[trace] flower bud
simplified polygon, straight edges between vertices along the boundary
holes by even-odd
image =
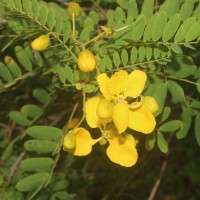
[[[50,39],[48,35],[42,35],[40,36],[34,40],[31,44],[32,49],[39,52],[43,51],[49,47],[50,43]]]
[[[77,125],[80,120],[79,118],[75,117],[76,118],[72,118],[69,122],[67,126],[68,129],[72,129]]]
[[[80,52],[78,56],[78,66],[80,70],[84,72],[88,72],[93,71],[96,67],[97,62],[95,57],[91,52],[87,50],[84,50]]]
[[[104,98],[101,98],[99,104],[98,104],[96,112],[98,117],[104,119],[106,119],[112,117],[113,112],[114,108],[114,105],[111,103],[112,102]]]
[[[82,13],[82,9],[79,4],[75,2],[71,2],[68,7],[67,10],[67,14],[71,17],[73,17],[73,14],[75,18],[78,18]]]
[[[75,134],[71,131],[67,133],[64,138],[64,149],[74,149],[76,145],[76,141]]]
[[[107,142],[108,141],[104,138],[102,138],[99,142],[100,145],[105,145]]]
[[[149,96],[145,96],[143,99],[143,103],[151,112],[152,113],[156,112],[158,109],[158,105],[156,101],[153,97]]]

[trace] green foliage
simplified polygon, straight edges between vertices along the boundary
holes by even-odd
[[[199,101],[200,85],[199,53],[200,25],[200,2],[193,0],[169,0],[161,1],[147,0],[142,1],[128,0],[124,1],[120,0],[94,1],[89,2],[79,1],[83,9],[82,15],[74,21],[67,15],[66,8],[69,2],[61,1],[50,2],[43,0],[1,0],[0,5],[0,91],[1,98],[0,107],[0,141],[2,168],[0,172],[0,199],[12,200],[14,196],[16,200],[31,199],[41,200],[74,199],[76,195],[71,193],[77,192],[77,199],[91,199],[91,194],[84,194],[80,180],[87,185],[93,177],[97,176],[96,168],[104,172],[102,164],[93,168],[99,156],[97,150],[91,155],[91,159],[85,157],[85,161],[76,159],[62,151],[63,136],[68,132],[68,123],[74,116],[83,117],[81,121],[85,127],[84,116],[84,110],[81,100],[85,100],[84,91],[87,98],[94,96],[100,91],[95,77],[104,72],[110,75],[122,69],[128,72],[138,69],[144,71],[148,77],[143,95],[153,96],[158,104],[158,109],[154,114],[156,121],[156,127],[153,133],[144,136],[144,145],[147,151],[156,150],[156,146],[163,153],[170,153],[170,139],[177,143],[182,139],[187,140],[190,136],[196,140],[196,144],[200,145],[200,105]],[[85,48],[93,52],[97,60],[97,68],[89,73],[80,72],[77,65],[77,58],[80,51]],[[42,52],[36,52],[31,49],[31,41],[43,34],[48,34],[51,40],[51,46]],[[100,29],[100,24],[113,30],[109,34]],[[136,137],[143,137],[129,130]],[[99,199],[103,199],[103,194],[98,194]]]

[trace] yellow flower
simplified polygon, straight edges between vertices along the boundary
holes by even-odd
[[[73,149],[69,149],[68,150],[65,139],[64,142],[63,149],[77,156],[84,156],[89,154],[92,150],[92,146],[98,142],[102,141],[102,139],[107,140],[109,144],[106,153],[109,158],[112,162],[116,163],[122,166],[129,167],[133,166],[136,162],[138,158],[138,154],[136,148],[136,141],[133,137],[133,136],[128,134],[124,136],[122,134],[118,134],[116,129],[113,124],[109,124],[103,132],[101,137],[97,139],[96,140],[91,137],[89,132],[86,129],[82,128],[77,128],[74,132],[74,133],[76,140],[76,145]]]
[[[136,70],[129,74],[125,70],[120,70],[113,75],[109,78],[105,73],[101,74],[97,77],[97,81],[100,87],[100,90],[105,98],[111,101],[115,104],[113,113],[112,118],[113,122],[117,129],[118,133],[124,132],[128,127],[134,130],[147,134],[152,132],[156,124],[155,119],[152,113],[147,106],[143,105],[142,99],[140,95],[144,88],[145,84],[147,78],[145,73],[139,70]],[[129,104],[128,97],[136,99],[133,103]]]

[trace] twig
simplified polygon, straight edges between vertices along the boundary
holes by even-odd
[[[164,160],[160,169],[160,173],[154,185],[148,198],[148,200],[153,200],[155,197],[157,191],[159,187],[165,171],[167,166],[168,161],[167,160],[167,155],[165,159],[166,160]]]
[[[16,160],[10,169],[10,173],[8,177],[7,178],[8,183],[10,183],[15,172],[16,171],[19,164],[26,154],[26,152],[22,152]]]

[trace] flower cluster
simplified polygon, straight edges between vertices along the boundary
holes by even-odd
[[[141,92],[143,91],[147,77],[145,73],[139,70],[136,70],[129,74],[125,70],[120,70],[109,78],[105,73],[101,74],[96,78],[102,95],[96,96],[91,98],[86,101],[85,106],[86,121],[91,128],[99,128],[101,132],[101,136],[97,139],[93,139],[90,134],[86,129],[81,127],[73,131],[76,142],[75,148],[71,149],[66,147],[67,142],[65,138],[64,143],[64,150],[78,156],[84,156],[89,154],[92,150],[92,146],[98,142],[101,144],[109,143],[106,153],[111,161],[126,167],[132,167],[137,161],[138,156],[136,147],[137,141],[132,135],[126,133],[128,128],[146,134],[150,133],[154,130],[156,123],[155,118],[152,113],[158,109],[158,106],[154,98],[149,96],[145,97],[141,96]]]

